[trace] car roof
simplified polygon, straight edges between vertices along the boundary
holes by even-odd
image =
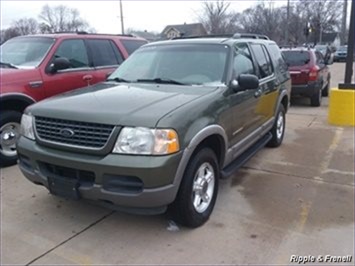
[[[145,47],[150,46],[161,45],[182,44],[221,44],[232,45],[236,42],[250,42],[268,44],[275,44],[275,42],[271,40],[258,39],[250,38],[237,38],[215,37],[204,37],[198,38],[192,37],[194,38],[184,38],[160,41],[147,44]]]
[[[19,36],[15,38],[23,38],[38,37],[42,37],[60,39],[71,39],[77,37],[79,37],[84,39],[91,38],[89,39],[95,38],[99,39],[106,38],[112,39],[113,38],[126,39],[145,40],[145,39],[128,34],[126,35],[116,34],[103,34],[89,33],[81,32],[75,33],[62,33],[42,34],[35,34],[33,35]]]
[[[284,51],[290,51],[305,52],[315,52],[315,49],[311,48],[301,47],[290,47],[286,48],[281,48],[282,53]]]

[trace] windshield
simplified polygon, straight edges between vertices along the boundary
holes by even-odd
[[[160,45],[144,47],[133,53],[108,79],[126,82],[144,82],[167,83],[185,85],[199,85],[209,83],[222,83],[224,80],[224,70],[226,65],[227,55],[229,50],[228,46],[219,44],[171,44],[167,45]]]
[[[13,65],[19,68],[32,68],[36,67],[40,64],[47,52],[53,44],[55,40],[53,38],[37,37],[28,37],[24,38],[17,38],[11,39],[0,46],[0,62]]]
[[[308,52],[304,51],[284,51],[282,52],[285,58],[285,59],[289,66],[302,66],[308,64],[310,61],[310,55]]]

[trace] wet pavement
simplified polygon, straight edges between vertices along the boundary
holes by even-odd
[[[307,99],[296,99],[287,115],[287,129],[283,145],[276,149],[264,148],[230,179],[221,181],[217,202],[210,220],[202,227],[194,230],[183,228],[170,222],[168,215],[152,216],[138,216],[119,213],[83,202],[72,202],[49,195],[46,189],[34,185],[25,179],[16,166],[2,169],[1,178],[1,264],[36,264],[40,265],[57,264],[75,264],[79,265],[100,264],[280,264],[290,264],[291,255],[302,256],[352,256],[352,266],[354,259],[354,128],[333,127],[327,124],[327,98],[320,108],[310,107]],[[344,64],[337,63],[331,66],[333,87],[343,78]]]

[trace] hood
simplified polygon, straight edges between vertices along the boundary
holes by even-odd
[[[182,86],[159,84],[119,84],[106,82],[50,98],[32,106],[29,110],[33,115],[78,121],[90,122],[115,125],[131,126],[154,127],[161,117],[185,104],[189,103],[202,96],[214,91],[217,87]]]
[[[42,81],[42,79],[38,69],[20,69],[4,68],[0,68],[0,79],[2,87],[4,85],[17,84],[19,83],[23,85],[33,81]]]

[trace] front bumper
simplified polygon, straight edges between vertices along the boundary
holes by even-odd
[[[292,87],[291,96],[295,96],[299,95],[301,96],[310,97],[316,93],[318,93],[318,92],[320,85],[316,82],[309,82],[308,84],[296,85],[292,85]]]
[[[39,145],[34,141],[21,137],[18,142],[17,147],[19,158],[19,166],[22,172],[28,179],[34,183],[42,185],[50,189],[49,179],[55,178],[73,180],[79,180],[78,192],[81,198],[86,199],[103,202],[123,207],[136,208],[155,208],[165,206],[173,202],[176,196],[179,184],[175,179],[178,167],[182,156],[182,152],[166,156],[138,156],[111,154],[104,156],[89,155],[58,150]]]

